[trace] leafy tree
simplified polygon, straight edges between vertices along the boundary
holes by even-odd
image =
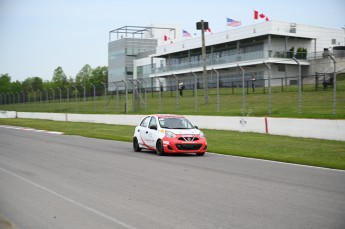
[[[60,67],[56,67],[58,68],[54,70],[53,79],[52,77],[52,82],[54,87],[58,87],[63,88],[67,81],[67,78],[62,68],[62,67],[58,66]]]
[[[90,81],[91,83],[95,85],[97,91],[99,91],[104,87],[102,83],[103,82],[104,84],[107,80],[108,74],[108,67],[106,66],[98,66],[97,68],[93,69],[92,70],[92,75]]]
[[[11,83],[11,88],[13,92],[19,92],[23,90],[22,84],[21,82],[17,80],[17,81]]]
[[[291,47],[288,53],[286,54],[288,54],[287,57],[288,58],[293,58],[294,56],[294,47]]]
[[[85,64],[81,70],[80,70],[76,76],[76,78],[75,80],[77,84],[89,85],[92,74],[92,69],[90,65],[86,64],[86,66]]]
[[[296,58],[301,59],[306,59],[307,57],[307,49],[300,47],[297,49]]]
[[[0,77],[0,92],[5,93],[11,92],[11,77],[7,74],[2,74]]]
[[[40,92],[43,88],[43,80],[39,77],[30,77],[25,80],[24,81],[22,85],[23,86],[23,90],[31,90],[35,91],[40,90]]]

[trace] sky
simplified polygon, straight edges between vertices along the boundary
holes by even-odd
[[[93,68],[100,66],[107,66],[109,31],[125,26],[146,26],[154,24],[180,25],[191,34],[198,33],[195,24],[201,20],[208,21],[213,33],[234,29],[226,25],[226,17],[243,22],[242,26],[253,25],[253,13],[254,9],[264,14],[271,20],[338,29],[345,27],[345,0],[331,0],[327,1],[317,0],[241,0],[234,1],[228,0],[176,0],[170,1],[148,0],[15,0],[0,0],[0,74],[8,74],[13,82],[18,80],[23,82],[26,78],[37,76],[45,80],[52,80],[54,70],[60,66],[68,77],[74,78],[84,65],[88,64]]]

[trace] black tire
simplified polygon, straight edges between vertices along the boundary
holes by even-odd
[[[133,140],[133,150],[136,152],[141,152],[142,149],[139,147],[139,145],[138,141],[136,137],[134,137]]]
[[[205,153],[196,153],[197,156],[204,156]]]
[[[164,155],[164,149],[163,142],[160,140],[158,140],[156,144],[156,149],[157,155],[162,156]]]

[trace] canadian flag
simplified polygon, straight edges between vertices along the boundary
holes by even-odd
[[[265,14],[261,13],[260,13],[256,10],[254,10],[254,19],[266,19],[264,20],[269,21],[269,19]]]
[[[164,41],[167,41],[171,39],[167,36],[165,35],[164,35]]]
[[[210,27],[207,29],[205,29],[205,32],[213,33],[212,32]]]
[[[171,38],[165,35],[164,36],[164,41],[170,41],[171,44],[174,42],[170,39]]]

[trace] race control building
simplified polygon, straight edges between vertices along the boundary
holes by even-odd
[[[223,87],[240,87],[243,68],[245,79],[255,78],[259,86],[266,86],[269,75],[273,78],[285,78],[285,84],[296,84],[296,80],[288,78],[292,75],[299,75],[299,65],[303,75],[311,75],[317,72],[330,72],[329,67],[318,67],[318,61],[330,61],[329,54],[337,58],[344,58],[345,36],[343,30],[339,29],[323,28],[301,24],[273,21],[268,21],[263,23],[235,28],[222,32],[205,35],[206,46],[206,62],[209,86],[214,87],[215,72],[219,72],[219,78]],[[108,80],[109,90],[113,92],[116,82],[138,81],[143,85],[148,85],[152,88],[159,88],[159,82],[165,90],[176,85],[176,80],[184,82],[192,87],[195,74],[197,75],[198,85],[203,85],[203,79],[202,74],[203,68],[201,42],[201,37],[183,37],[181,26],[171,25],[154,25],[145,27],[137,26],[125,26],[109,32],[108,55]]]

